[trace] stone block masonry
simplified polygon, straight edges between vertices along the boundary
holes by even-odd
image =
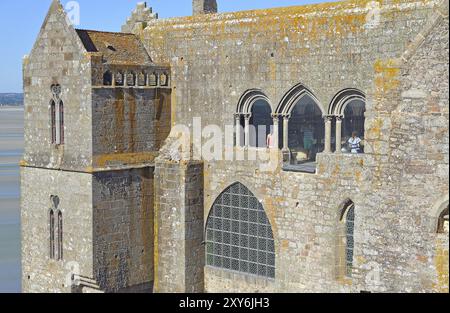
[[[161,19],[141,2],[118,34],[75,29],[67,23],[62,6],[54,0],[31,54],[24,61],[25,125],[25,152],[21,167],[22,187],[23,291],[28,292],[151,292],[448,292],[449,90],[448,0],[359,0],[219,14],[216,1],[193,1],[193,16]],[[266,123],[278,125],[278,139],[285,149],[272,148],[273,170],[263,170],[264,160],[194,159],[192,149],[174,150],[174,126],[185,125],[193,132],[194,119],[200,117],[202,125],[238,128],[232,152],[247,155],[268,149],[251,147],[250,135],[238,127],[253,125],[263,115]],[[293,151],[291,142],[304,140],[314,113],[325,139],[312,138],[318,152],[313,163],[284,165],[314,151]],[[341,153],[345,132],[359,122],[364,154]],[[357,120],[349,113],[348,98],[363,103]],[[78,288],[70,288],[74,264],[81,284]],[[56,118],[51,99],[64,102]],[[256,103],[265,102],[266,113],[257,114]],[[64,143],[52,138],[58,121],[57,135],[65,134]],[[212,259],[205,267],[205,250]]]

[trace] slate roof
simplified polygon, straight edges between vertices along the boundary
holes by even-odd
[[[142,43],[136,35],[127,33],[111,32],[105,32],[89,30],[75,29],[85,48],[89,52],[102,54],[106,63],[120,65],[147,65],[152,64],[151,59]]]

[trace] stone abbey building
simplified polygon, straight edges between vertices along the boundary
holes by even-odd
[[[193,0],[193,16],[161,19],[141,2],[118,33],[74,29],[60,3],[54,0],[33,49],[24,59],[25,127],[25,153],[21,163],[23,292],[449,292],[449,244],[448,229],[449,185],[449,0],[359,0],[220,14],[215,0]]]

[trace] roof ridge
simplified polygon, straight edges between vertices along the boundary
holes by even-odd
[[[95,30],[89,29],[85,29],[77,28],[74,30],[79,31],[83,31],[99,33],[115,34],[118,35],[131,35],[136,36],[135,34],[131,33],[118,32],[108,31]]]

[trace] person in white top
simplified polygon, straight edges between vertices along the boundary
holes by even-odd
[[[273,132],[273,129],[271,129],[271,130],[267,137],[267,148],[269,148],[270,149],[275,148],[275,140]]]
[[[361,152],[361,143],[362,141],[360,137],[359,139],[357,132],[353,132],[352,135],[352,136],[348,141],[349,146],[351,153],[357,154]]]

